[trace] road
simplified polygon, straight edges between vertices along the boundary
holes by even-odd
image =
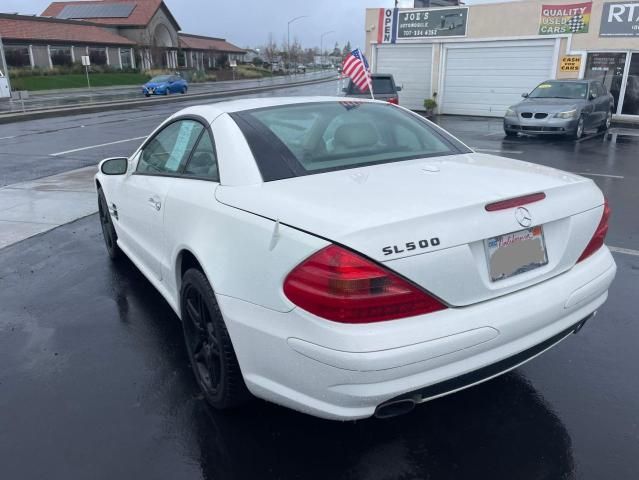
[[[111,87],[84,89],[65,89],[50,91],[29,92],[29,97],[23,101],[14,100],[8,101],[0,101],[0,113],[15,112],[68,106],[85,105],[101,102],[106,102],[128,100],[140,100],[144,99],[141,93],[141,86],[118,86]],[[189,94],[221,92],[233,89],[280,85],[291,82],[298,82],[316,79],[331,75],[335,77],[336,71],[320,71],[303,74],[296,74],[289,76],[266,77],[261,79],[197,83],[190,83],[189,88]],[[150,97],[147,102],[162,101],[162,97]]]
[[[142,142],[142,138],[147,135],[162,121],[175,112],[187,106],[218,102],[225,99],[211,100],[196,99],[189,101],[164,104],[155,100],[146,106],[129,109],[55,118],[51,118],[0,125],[0,187],[98,163],[100,159],[110,156],[128,155]],[[247,95],[240,98],[261,97],[270,97],[280,95],[335,95],[337,90],[336,81],[327,83],[281,89],[253,95]]]
[[[242,411],[222,415],[207,408],[192,377],[178,320],[163,299],[128,261],[113,266],[107,258],[95,214],[0,250],[0,473],[6,479],[146,478],[227,479],[259,478],[342,479],[569,479],[590,480],[635,478],[639,467],[638,385],[636,381],[639,329],[634,301],[639,293],[639,232],[636,212],[639,171],[636,155],[639,139],[633,136],[595,137],[576,143],[561,140],[503,139],[498,120],[443,118],[438,121],[475,149],[589,174],[609,198],[613,211],[608,244],[615,246],[618,272],[607,303],[580,333],[513,372],[476,387],[419,406],[411,414],[384,421],[374,419],[352,423],[337,423],[316,419],[259,401]],[[143,109],[8,125],[17,138],[0,142],[0,177],[5,184],[93,164],[102,157],[129,154],[140,140],[96,146],[143,135],[178,106],[155,106]],[[333,83],[286,91],[291,94],[332,94]],[[89,148],[52,157],[54,153]]]

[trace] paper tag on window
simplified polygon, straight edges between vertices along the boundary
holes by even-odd
[[[190,121],[188,122],[182,122],[180,126],[180,130],[177,137],[171,154],[165,165],[166,170],[177,171],[181,161],[189,144],[195,123]]]

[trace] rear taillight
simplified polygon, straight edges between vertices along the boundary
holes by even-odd
[[[609,224],[608,224],[611,211],[607,199],[604,201],[604,210],[600,221],[590,241],[579,258],[577,262],[580,262],[590,256],[603,246],[607,232],[608,232]]]
[[[385,321],[429,313],[448,308],[446,306],[417,287],[381,266],[355,253],[335,245],[330,245],[308,258],[290,272],[284,283],[284,293],[294,304],[322,318],[343,323],[365,323]]]
[[[388,100],[388,104],[389,103],[393,104],[398,105],[399,103],[398,97],[393,97]]]

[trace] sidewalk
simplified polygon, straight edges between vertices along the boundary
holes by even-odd
[[[93,177],[97,171],[97,166],[91,166],[36,180],[10,185],[0,189],[0,249],[25,239],[52,229],[80,218],[97,212],[97,203]]]

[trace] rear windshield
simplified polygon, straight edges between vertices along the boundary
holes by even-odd
[[[555,82],[545,82],[536,87],[529,96],[531,98],[556,98],[579,99],[585,99],[587,95],[588,87],[587,83],[565,82]]]
[[[372,77],[373,92],[376,94],[395,94],[396,92],[394,87],[392,77]],[[361,93],[369,94],[368,90],[365,92],[361,92],[359,88],[351,81],[348,88],[348,94],[363,94]]]
[[[390,104],[343,101],[288,105],[244,111],[231,114],[244,134],[261,171],[264,181],[269,181],[323,172],[412,159],[470,152],[467,148],[453,138],[430,126],[422,119]]]

